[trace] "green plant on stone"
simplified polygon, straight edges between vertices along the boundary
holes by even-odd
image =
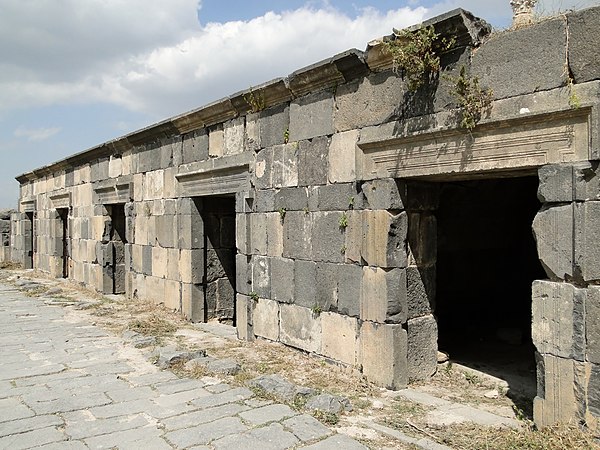
[[[290,128],[286,128],[286,129],[283,134],[284,143],[287,144],[289,141],[290,134],[289,129]]]
[[[426,26],[413,31],[406,29],[401,30],[393,29],[394,38],[383,42],[383,50],[392,56],[392,70],[397,74],[402,75],[407,82],[409,90],[416,91],[440,71],[440,62],[439,53],[446,51],[454,44],[455,40],[443,38],[436,32],[433,26]]]
[[[348,217],[344,211],[340,217],[339,221],[338,222],[339,228],[343,230],[348,227]]]
[[[259,112],[265,109],[266,105],[265,99],[263,93],[254,91],[250,88],[249,92],[243,95],[243,98],[250,108],[249,111],[254,113]]]
[[[353,196],[352,195],[349,199],[349,209],[354,209],[355,201],[355,197]]]
[[[250,292],[249,297],[255,302],[259,300],[259,295],[255,291],[251,291],[253,292]]]
[[[278,211],[280,215],[280,219],[283,224],[285,217],[287,211],[286,208],[282,208],[284,207],[280,208],[279,209]]]
[[[460,126],[468,131],[472,131],[480,121],[483,114],[491,108],[493,97],[493,91],[489,89],[482,89],[479,84],[479,80],[477,76],[469,77],[466,73],[466,67],[462,66],[458,77],[453,79],[454,84],[452,93],[458,100],[460,112]]]
[[[347,250],[347,249],[346,245],[343,245],[340,250],[341,254],[345,254]]]
[[[575,91],[573,90],[574,82],[573,84],[573,79],[569,77],[568,82],[567,80],[567,85],[569,89],[569,100],[568,98],[569,106],[573,109],[579,109],[581,106],[581,102],[579,97]]]
[[[323,310],[322,306],[317,303],[315,303],[311,309],[313,315],[318,316],[323,312]]]

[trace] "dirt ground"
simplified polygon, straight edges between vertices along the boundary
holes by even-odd
[[[196,325],[185,321],[177,314],[154,304],[121,296],[106,296],[98,294],[73,281],[50,278],[44,273],[7,267],[0,269],[0,281],[7,284],[40,283],[24,291],[28,295],[40,298],[50,304],[69,308],[69,313],[88,315],[92,322],[119,335],[128,328],[157,338],[158,345],[174,345],[181,349],[204,348],[211,357],[233,359],[241,365],[241,371],[234,376],[218,375],[230,384],[243,384],[262,374],[278,374],[295,384],[346,397],[350,400],[354,410],[337,415],[329,414],[316,417],[328,425],[354,437],[373,449],[414,449],[420,446],[400,441],[396,432],[406,436],[459,449],[600,449],[597,439],[590,432],[575,425],[548,428],[540,431],[534,428],[525,400],[508,396],[506,385],[498,380],[448,362],[438,365],[438,371],[429,382],[409,385],[410,392],[491,413],[512,425],[487,426],[466,422],[449,421],[436,415],[436,406],[407,398],[404,391],[395,392],[377,387],[367,382],[358,371],[343,367],[325,359],[266,340],[246,342],[234,339],[234,330],[224,325]],[[182,376],[216,376],[204,372],[191,374],[181,370],[177,373]],[[298,408],[302,405],[289,405]]]

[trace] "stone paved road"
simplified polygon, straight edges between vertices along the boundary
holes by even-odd
[[[214,379],[195,380],[178,378],[170,372],[157,370],[138,350],[124,345],[122,340],[93,325],[83,316],[68,314],[64,308],[45,305],[40,299],[26,297],[12,287],[0,285],[0,449],[123,449],[147,450],[181,448],[208,449],[281,449],[290,448],[351,450],[367,448],[346,435],[336,434],[309,415],[302,415],[282,404],[273,404],[254,397],[249,389],[229,386]]]

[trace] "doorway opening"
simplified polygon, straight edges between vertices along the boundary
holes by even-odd
[[[235,276],[236,272],[235,265],[236,252],[235,231],[235,197],[202,197],[201,215],[204,226],[204,261],[203,272],[204,307],[205,321],[214,320],[231,325],[235,324],[236,317],[235,304]]]
[[[70,256],[69,247],[69,234],[68,215],[69,211],[68,208],[58,208],[57,213],[60,221],[61,229],[61,253],[60,255],[62,263],[62,278],[68,278],[69,274],[69,260]]]
[[[534,218],[541,206],[537,198],[538,177],[522,177],[441,183],[440,188],[439,206],[436,213],[437,223],[436,305],[435,312],[438,323],[438,348],[449,353],[451,360],[508,381],[513,398],[522,398],[528,411],[536,389],[535,351],[531,338],[531,287],[534,280],[547,278],[539,261],[531,226]]]
[[[126,227],[125,204],[115,204],[106,206],[109,215],[111,220],[110,233],[111,263],[109,269],[112,280],[112,294],[118,294],[125,293],[125,270],[126,268],[125,261]]]
[[[34,255],[36,250],[34,216],[34,212],[32,211],[30,212],[26,212],[26,218],[24,234],[25,236],[25,254],[24,269],[32,269],[34,266]]]

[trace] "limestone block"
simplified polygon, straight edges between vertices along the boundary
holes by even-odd
[[[322,91],[302,97],[291,102],[290,109],[290,114],[289,137],[290,141],[299,141],[305,139],[310,139],[318,136],[329,135],[333,134],[333,120],[334,104],[332,92]]]
[[[101,158],[91,163],[91,180],[92,182],[104,180],[108,179],[109,171],[109,162],[108,158]],[[45,188],[44,190],[37,193],[45,192]]]
[[[135,244],[131,246],[132,269],[135,273],[143,273],[143,253],[142,251],[144,246]]]
[[[364,182],[362,185],[362,190],[365,200],[365,207],[374,210],[403,210],[404,206],[402,198],[404,194],[403,189],[405,185],[400,183],[395,180],[390,178],[386,178]]]
[[[250,257],[246,255],[242,254],[236,254],[236,291],[246,296],[250,294],[251,290],[252,274],[250,268]]]
[[[252,315],[252,322],[254,335],[275,341],[279,340],[280,333],[279,329],[280,315],[280,306],[278,302],[262,298],[260,298],[255,303]]]
[[[156,246],[152,246],[154,247],[150,247],[152,252],[152,276],[160,278],[166,278],[168,273],[168,253],[166,248]]]
[[[542,166],[538,170],[539,185],[538,188],[538,197],[543,203],[558,202],[571,202],[573,199],[573,180],[573,169],[572,165],[558,164],[550,164]]]
[[[152,275],[152,264],[153,260],[152,255],[152,246],[144,245],[142,248],[142,273],[145,275]]]
[[[286,344],[310,352],[321,353],[322,334],[321,319],[320,314],[316,314],[310,309],[295,305],[285,304],[280,304],[280,341]]]
[[[252,291],[262,298],[271,298],[271,258],[259,256],[253,256],[251,260],[252,284]]]
[[[243,340],[250,341],[254,340],[253,317],[254,301],[245,295],[238,293],[236,296],[236,327],[238,339]]]
[[[221,278],[207,284],[205,296],[206,300],[207,315],[207,319],[219,318],[224,319],[232,319],[234,312],[235,293],[233,287],[228,279]]]
[[[312,197],[316,197],[317,209],[321,211],[343,211],[352,209],[355,207],[359,207],[359,194],[358,194],[355,183],[341,183],[315,187],[311,192]]]
[[[108,175],[109,178],[115,178],[121,176],[123,172],[122,161],[122,159],[120,155],[116,156],[117,155],[112,155],[109,160]]]
[[[209,145],[208,149],[210,157],[219,157],[224,155],[224,136],[223,125],[219,124],[209,128],[208,136],[209,140]]]
[[[272,174],[273,170],[273,147],[268,147],[258,152],[256,157],[255,168],[253,175],[253,183],[256,189],[269,189],[273,187],[273,178]]]
[[[600,328],[598,325],[598,320],[600,317],[600,286],[589,286],[586,291],[585,310],[586,350],[587,360],[595,364],[600,364]]]
[[[136,202],[141,202],[144,198],[145,187],[144,184],[145,174],[138,173],[133,175],[133,200]]]
[[[574,205],[565,205],[563,206],[555,206],[543,209],[536,215],[532,226],[540,261],[550,279],[555,280],[564,280],[573,277],[574,273],[573,266],[573,240],[574,236],[573,227],[573,223]]]
[[[205,261],[204,254],[204,249],[181,249],[180,252],[179,262],[180,280],[184,283],[201,283],[203,280]]]
[[[406,294],[407,302],[407,309],[408,319],[424,316],[430,314],[434,309],[436,289],[436,266],[426,267],[410,266],[406,268],[407,280],[407,290]]]
[[[251,239],[250,226],[251,222],[248,214],[236,214],[236,246],[239,252],[243,254],[248,254],[252,253]]]
[[[209,157],[208,149],[209,147],[209,138],[205,129],[195,130],[183,136],[182,163],[187,163],[205,160]]]
[[[340,226],[340,221],[345,217],[345,213],[335,212],[318,212],[313,214],[312,239],[312,259],[316,261],[335,262],[343,262],[344,257],[345,233],[344,235],[345,228]]]
[[[141,172],[149,172],[157,170],[160,168],[161,158],[161,147],[159,142],[153,142],[145,145],[139,148],[137,153],[138,157],[138,170]]]
[[[169,309],[173,311],[181,311],[181,284],[179,281],[171,280],[165,280],[164,283],[165,289],[165,293],[164,306]]]
[[[480,79],[480,86],[493,89],[495,98],[505,98],[539,91],[548,90],[562,86],[565,80],[564,69],[566,49],[566,24],[563,17],[538,23],[533,26],[495,35],[473,53],[472,62],[472,74]],[[535,45],[523,47],[522,42],[535,42]],[[497,67],[503,67],[503,70],[496,70]],[[534,78],[529,74],[538,74]]]
[[[381,324],[365,321],[360,327],[360,349],[359,362],[362,366],[363,373],[369,381],[386,388],[396,390],[406,387],[408,380],[407,353],[407,332],[399,325]]]
[[[201,215],[197,213],[193,214],[185,214],[181,213],[176,216],[177,222],[177,234],[178,247],[182,249],[196,249],[204,247],[204,223]]]
[[[270,213],[266,214],[267,242],[267,255],[270,256],[281,257],[283,253],[283,222],[280,212]]]
[[[133,173],[132,170],[132,156],[131,151],[128,151],[123,153],[121,158],[122,172],[123,175],[128,175]]]
[[[553,425],[557,423],[569,423],[576,420],[578,410],[575,393],[575,385],[576,381],[574,364],[573,360],[547,355],[543,357],[543,363],[541,367],[543,374],[543,397],[538,394],[534,399],[533,407],[534,421],[537,427],[544,427]]]
[[[406,241],[408,225],[408,220],[406,212],[393,215],[386,211],[378,210],[376,211],[364,211],[363,218],[361,248],[361,256],[368,265],[383,267],[406,267],[407,263],[406,246]]]
[[[363,268],[357,265],[347,264],[337,266],[338,285],[337,286],[337,310],[339,314],[355,317],[359,317],[360,313],[362,292],[362,274]]]
[[[294,300],[294,293],[295,289],[294,284],[294,262],[292,259],[282,258],[271,258],[271,298],[277,301],[287,303],[292,303]]]
[[[250,220],[250,245],[251,243],[250,253],[260,255],[266,255],[268,246],[267,237],[267,215],[264,213],[253,213],[248,216]]]
[[[345,250],[344,255],[346,263],[355,264],[360,264],[362,260],[361,257],[362,242],[363,236],[363,217],[366,213],[362,211],[347,211],[346,213],[348,225],[345,230]]]
[[[589,381],[587,387],[588,398],[586,399],[588,404],[589,410],[596,418],[600,417],[600,366],[594,364],[590,364],[589,377]]]
[[[358,346],[358,319],[334,313],[324,312],[320,314],[322,330],[322,354],[335,360],[354,366],[357,364]]]
[[[160,246],[166,248],[174,248],[178,242],[178,235],[177,237],[178,224],[175,215],[163,215],[155,217],[156,235],[157,241]]]
[[[259,122],[260,144],[263,148],[285,143],[285,135],[290,125],[290,112],[288,104],[284,103],[264,110],[259,113]]]
[[[322,136],[310,140],[303,140],[298,143],[298,157],[299,161],[298,174],[298,184],[301,186],[310,186],[326,184],[328,171],[328,155],[330,139],[326,136]]]
[[[329,148],[329,160],[328,178],[330,183],[344,183],[356,180],[356,144],[358,141],[358,129],[341,133],[337,133],[332,136]]]
[[[584,203],[576,205],[575,238],[575,253],[577,265],[585,282],[590,282],[597,283],[600,279],[600,201],[588,201]]]
[[[407,332],[408,348],[408,355],[407,359],[409,380],[427,380],[436,372],[437,366],[437,349],[438,329],[436,319],[431,315],[429,315],[408,320]]]
[[[291,187],[287,188],[282,188],[273,193],[273,205],[270,211],[279,211],[283,210],[288,211],[305,211],[308,207],[308,193],[306,187]]]
[[[317,266],[315,262],[311,261],[296,260],[294,266],[294,299],[295,304],[309,308],[311,308],[317,304]]]
[[[145,280],[146,284],[146,297],[151,300],[156,304],[160,304],[165,305],[165,279],[152,276],[147,276]]]
[[[600,28],[600,8],[596,7],[573,12],[567,15],[569,38],[568,55],[569,67],[574,78],[574,83],[582,83],[600,78],[600,69],[597,64],[591,62],[600,60],[600,48],[598,44],[597,30]]]
[[[141,215],[136,215],[134,222],[134,243],[141,245],[148,245],[148,217]],[[93,218],[94,238],[98,240],[98,235],[102,236],[101,235],[103,227],[103,220],[100,218]]]
[[[570,358],[583,361],[585,354],[585,321],[584,310],[586,294],[585,289],[578,289],[567,283],[560,283],[544,281],[534,281],[532,288],[532,340],[538,352],[564,358]]]
[[[163,197],[164,179],[164,170],[157,170],[155,171],[145,173],[144,186],[144,200],[149,200],[160,199]]]
[[[275,190],[268,189],[270,190],[255,190],[252,208],[256,212],[271,212],[276,210],[279,208],[275,208]],[[284,188],[287,189],[294,189],[292,188]],[[244,211],[247,212],[252,212],[250,211]]]
[[[273,146],[272,180],[272,186],[277,188],[282,187],[298,186],[298,145],[294,143]]]
[[[223,127],[224,135],[224,155],[231,155],[241,153],[245,150],[245,117],[241,116],[224,123]]]
[[[313,229],[312,215],[304,212],[298,212],[292,211],[285,214],[283,229],[283,256],[289,258],[310,260],[312,257],[312,227]]]
[[[204,307],[205,302],[203,286],[201,284],[181,283],[182,292],[181,297],[182,313],[186,318],[192,322],[204,322],[204,318],[205,314]]]
[[[255,208],[255,191],[247,192],[249,191],[240,191],[235,193],[235,212],[238,213],[262,212]]]
[[[407,315],[406,290],[406,273],[405,269],[398,269],[386,270],[374,267],[363,267],[362,272],[362,281],[360,301],[360,316],[361,320],[367,320],[380,323],[406,323]]]
[[[259,113],[252,113],[250,112],[246,114],[245,141],[244,143],[246,150],[256,152],[260,150],[261,146],[260,132],[259,117]]]
[[[180,194],[178,192],[179,184],[175,178],[178,169],[175,167],[169,167],[164,169],[163,192],[163,197],[173,199]]]
[[[336,131],[345,131],[386,122],[404,102],[405,89],[402,79],[388,71],[379,73],[339,86],[336,92],[335,103],[334,127]]]

